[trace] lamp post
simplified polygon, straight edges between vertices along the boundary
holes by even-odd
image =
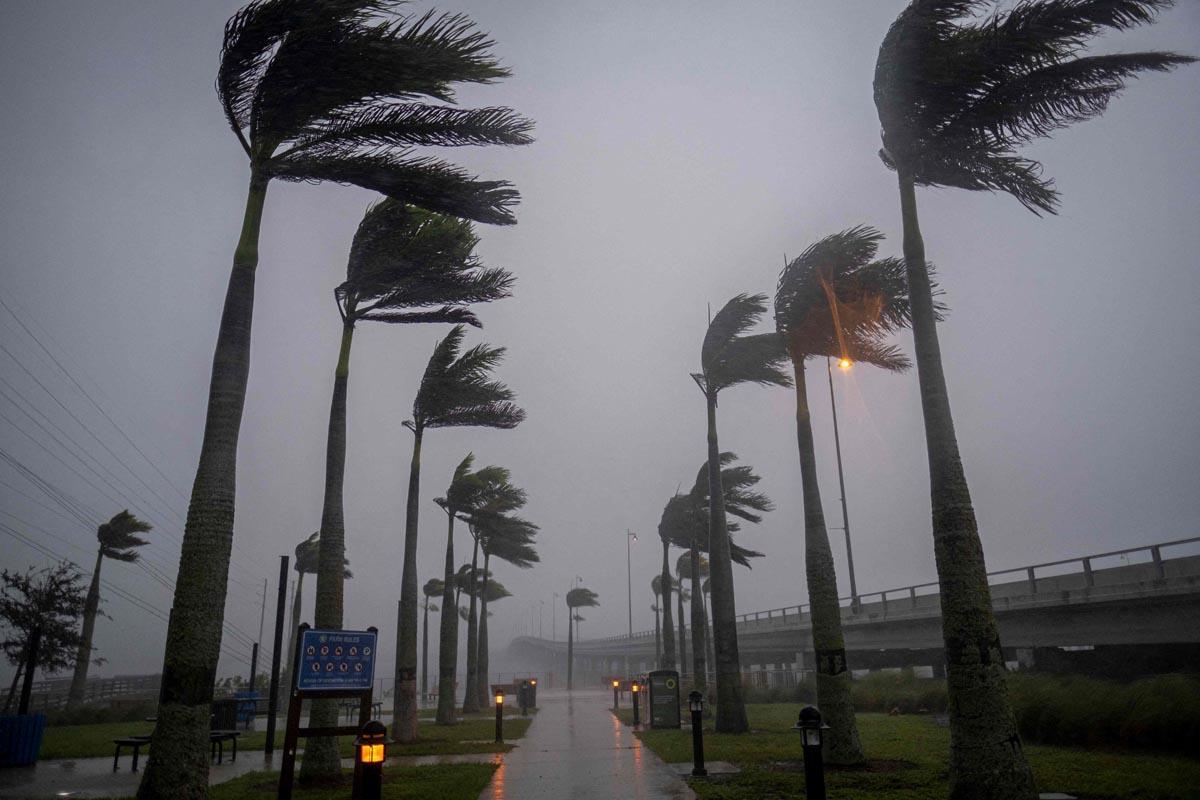
[[[627,589],[628,611],[628,639],[626,644],[625,663],[625,675],[628,679],[630,675],[630,651],[632,644],[632,594],[631,571],[631,544],[637,541],[637,534],[627,529],[626,535],[627,541]]]
[[[388,743],[386,727],[377,720],[371,720],[364,725],[355,741],[355,778],[352,790],[352,800],[377,800],[381,797],[382,777],[382,769],[386,756],[386,747]]]
[[[636,727],[640,725],[640,720],[639,715],[640,711],[639,707],[640,691],[639,683],[635,679],[631,686],[631,699],[633,711],[633,725]]]
[[[701,693],[697,691],[691,691],[688,697],[688,703],[691,714],[693,750],[693,769],[691,775],[701,777],[708,775],[705,767],[703,747],[703,723],[702,718],[704,701]]]
[[[497,692],[495,696],[495,743],[503,743],[503,706],[505,697],[503,692]]]
[[[801,734],[807,800],[826,800],[826,790],[824,777],[822,747],[822,731],[830,727],[823,724],[819,710],[811,705],[806,705],[799,713],[798,723],[792,728]]]
[[[830,359],[827,357],[827,371],[830,393],[832,416],[835,439],[835,450],[837,463],[840,493],[840,499],[843,515],[843,529],[846,545],[851,598],[851,608],[855,611],[859,610],[860,604],[856,588],[847,505],[840,445],[840,439]],[[853,362],[848,358],[843,357],[838,360],[838,367],[844,371],[849,370]]]
[[[619,706],[619,679],[612,679],[613,699],[613,708],[614,712],[618,710]]]

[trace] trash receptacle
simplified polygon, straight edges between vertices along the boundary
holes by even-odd
[[[37,762],[44,731],[46,718],[43,713],[22,715],[0,716],[0,766],[24,766]]]

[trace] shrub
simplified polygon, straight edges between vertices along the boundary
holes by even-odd
[[[57,726],[140,721],[157,713],[157,702],[154,698],[132,702],[125,702],[117,705],[99,704],[84,705],[71,710],[52,711],[47,713],[47,724]]]

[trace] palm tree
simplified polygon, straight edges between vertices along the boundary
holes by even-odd
[[[512,429],[524,419],[525,413],[512,402],[513,392],[502,383],[491,379],[492,370],[502,359],[506,349],[482,344],[460,353],[465,327],[457,325],[435,346],[413,405],[413,418],[403,423],[414,435],[406,513],[403,569],[402,573],[400,639],[397,652],[393,735],[401,742],[414,742],[417,736],[416,663],[417,592],[416,557],[418,530],[421,448],[425,431],[438,428],[471,426]]]
[[[438,322],[464,322],[480,327],[479,321],[465,304],[487,302],[508,296],[512,278],[508,271],[481,268],[472,252],[478,241],[470,222],[440,215],[388,198],[368,209],[353,240],[347,267],[347,280],[334,291],[343,325],[340,351],[335,373],[327,440],[326,477],[321,529],[322,568],[318,567],[315,623],[318,628],[335,629],[342,627],[343,587],[340,565],[344,554],[343,490],[346,448],[346,420],[349,358],[356,322],[369,321],[398,324]],[[336,775],[339,760],[336,738],[324,737],[308,740],[305,753],[308,774],[316,774],[317,762],[325,761],[322,769]],[[335,727],[338,712],[336,701],[313,703],[313,726]]]
[[[717,691],[716,730],[723,732],[746,732],[748,726],[742,694],[731,561],[721,476],[716,419],[717,400],[720,391],[744,383],[791,386],[791,379],[780,367],[787,357],[776,334],[747,335],[766,309],[766,295],[742,295],[731,299],[711,320],[704,338],[701,355],[702,372],[692,375],[706,398],[707,421],[709,498],[709,555],[711,567],[713,626]]]
[[[699,588],[700,575],[709,575],[709,564],[707,559],[699,555],[698,541],[693,540],[691,548],[680,555],[677,561],[676,570],[681,582],[686,579],[690,582],[689,620],[691,632],[690,644],[692,657],[693,688],[704,693],[707,687],[705,628],[702,606],[702,595]]]
[[[124,510],[96,529],[99,548],[94,569],[85,602],[80,638],[68,700],[68,708],[76,706],[84,699],[89,666],[92,660],[92,645],[95,622],[99,610],[100,592],[100,573],[104,557],[128,563],[137,562],[139,555],[136,549],[149,543],[136,534],[152,531],[152,526]]]
[[[539,526],[520,518],[504,514],[492,514],[485,508],[476,514],[476,525],[480,533],[480,548],[484,555],[481,607],[477,639],[476,691],[479,705],[486,708],[489,701],[489,651],[488,644],[487,607],[491,598],[490,565],[490,558],[494,556],[521,569],[528,569],[540,560],[532,544]]]
[[[658,527],[658,531],[662,545],[662,564],[660,577],[661,601],[663,621],[663,653],[660,665],[660,669],[671,670],[676,669],[675,636],[671,605],[672,578],[669,561],[669,549],[671,545],[671,531],[675,517],[671,499],[664,508]]]
[[[352,183],[433,211],[489,223],[512,224],[517,193],[505,182],[477,180],[449,162],[415,155],[414,148],[427,145],[528,144],[530,123],[506,108],[462,109],[420,101],[452,102],[455,83],[493,83],[509,74],[492,55],[492,41],[463,16],[428,13],[417,17],[379,18],[393,6],[381,0],[326,0],[302,4],[292,0],[254,0],[232,16],[226,24],[216,88],[228,121],[250,162],[249,189],[214,354],[205,428],[186,524],[163,665],[162,689],[149,764],[139,786],[139,797],[199,798],[207,795],[208,710],[219,653],[233,531],[237,445],[249,369],[250,338],[260,223],[270,180]]]
[[[827,757],[834,764],[855,764],[864,760],[850,694],[850,675],[845,650],[835,570],[821,500],[806,383],[805,360],[818,356],[865,363],[901,372],[911,366],[907,358],[881,341],[883,335],[909,323],[909,306],[903,261],[893,258],[874,260],[881,233],[862,225],[819,240],[786,266],[781,274],[775,301],[775,320],[793,364],[796,401],[796,419],[804,513],[805,560],[814,651],[817,659],[817,701],[831,728],[824,740]]]
[[[1165,71],[1195,59],[1166,51],[1084,56],[1088,41],[1108,30],[1122,30],[1150,22],[1171,0],[1028,0],[980,19],[978,13],[995,5],[984,0],[914,0],[897,18],[883,40],[876,65],[874,97],[882,129],[882,160],[897,173],[904,234],[903,247],[912,306],[912,323],[930,469],[934,549],[938,573],[948,675],[951,740],[951,796],[957,798],[1033,798],[1035,792],[1010,705],[997,626],[991,608],[982,547],[955,434],[936,329],[936,311],[917,214],[916,185],[1007,192],[1035,213],[1056,211],[1057,193],[1037,162],[1018,153],[1019,147],[1073,123],[1100,115],[1129,78],[1145,71]]]
[[[573,649],[575,625],[579,619],[576,609],[584,607],[595,607],[599,605],[597,594],[584,586],[579,586],[568,591],[565,600],[568,611],[568,644],[567,667],[567,690],[573,690]]]
[[[439,607],[431,602],[432,598],[442,595],[444,591],[444,585],[441,579],[434,578],[427,581],[422,588],[424,599],[422,605],[423,613],[422,638],[421,698],[428,697],[428,615],[430,610],[439,611]]]
[[[662,650],[662,635],[660,617],[662,602],[661,597],[663,593],[663,583],[661,575],[654,575],[651,581],[651,587],[653,598],[651,609],[654,614],[655,622],[655,643],[656,649],[655,662],[657,669],[663,669]]]
[[[454,529],[456,520],[462,516],[468,523],[474,511],[487,505],[494,507],[517,508],[524,502],[524,492],[510,485],[508,470],[490,465],[472,473],[474,455],[469,453],[456,468],[445,496],[434,500],[447,513],[448,529],[444,569],[443,608],[457,607],[458,601],[459,582],[454,572]],[[458,657],[458,615],[442,613],[439,641],[439,688],[437,724],[455,724],[455,691]]]

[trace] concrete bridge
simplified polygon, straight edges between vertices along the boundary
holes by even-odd
[[[1200,554],[1200,536],[1173,541],[990,572],[989,585],[1006,657],[1011,668],[1034,668],[1122,677],[1192,668],[1200,661]],[[932,582],[861,594],[857,603],[843,597],[841,613],[848,660],[855,671],[912,666],[927,674],[943,675],[941,616],[937,582]],[[748,683],[766,685],[791,685],[814,666],[808,604],[747,613],[738,617],[739,648]],[[656,646],[654,630],[575,643],[576,673],[585,682],[624,673],[627,656],[633,673],[654,669]],[[547,672],[565,674],[566,642],[519,636],[510,643],[510,657]]]

